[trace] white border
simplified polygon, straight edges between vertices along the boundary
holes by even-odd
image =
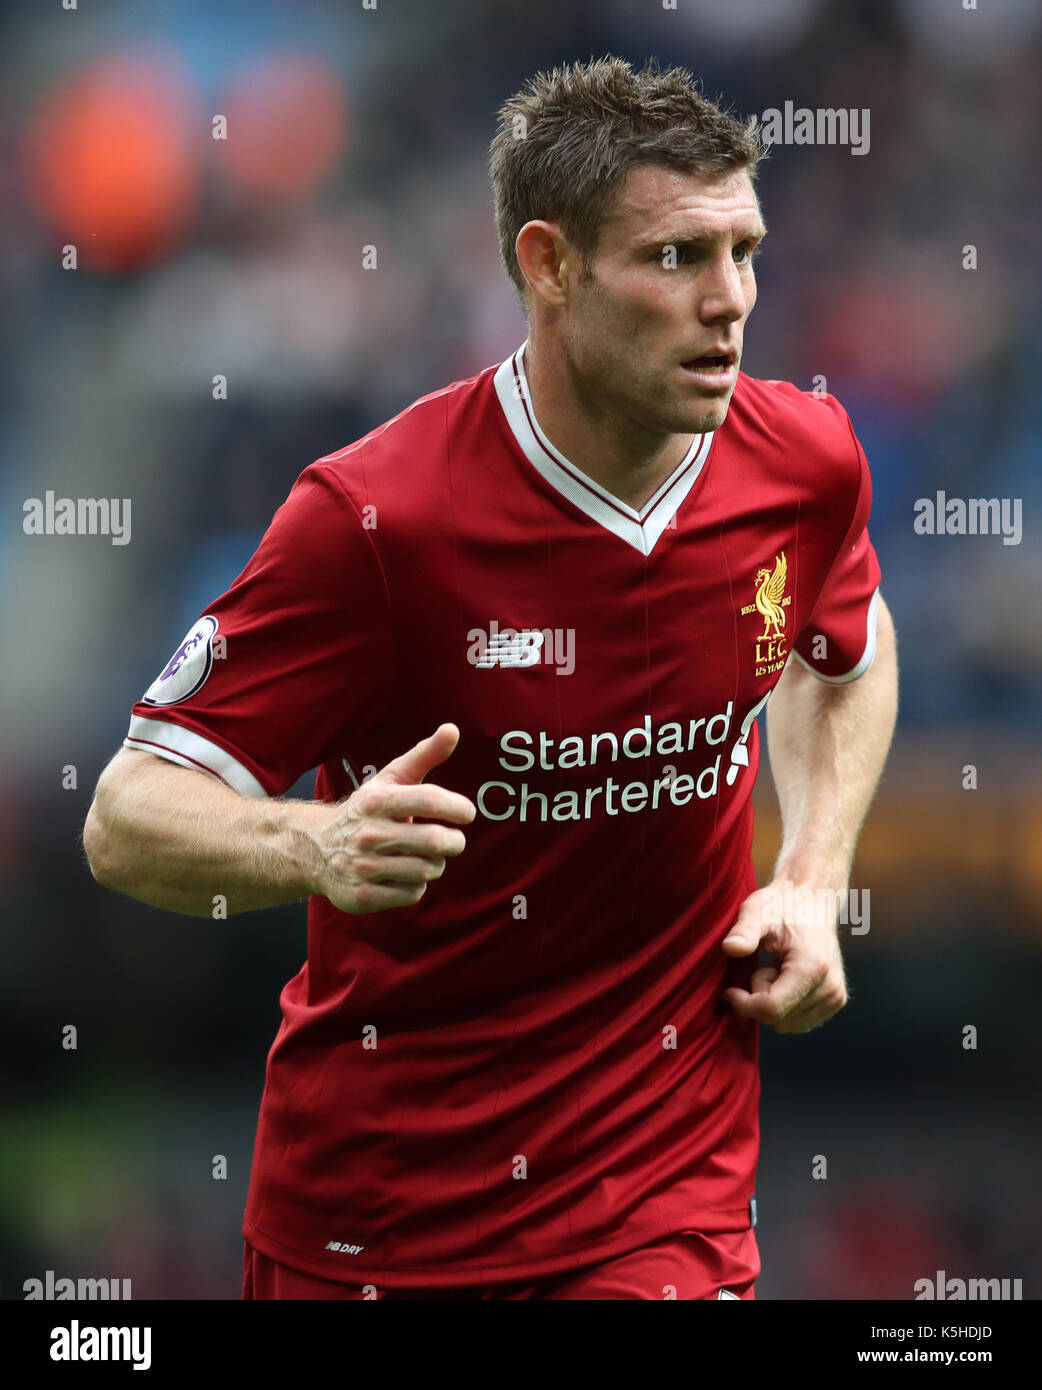
[[[133,715],[123,746],[155,754],[183,766],[208,773],[245,797],[267,798],[268,794],[255,776],[224,749],[183,726]]]
[[[874,660],[877,635],[877,614],[879,595],[879,587],[874,592],[868,608],[866,631],[866,645],[859,661],[849,672],[840,676],[828,676],[818,671],[793,648],[793,654],[819,680],[832,685],[845,684],[858,678],[870,668]]]
[[[500,364],[494,376],[495,389],[508,424],[529,462],[549,484],[596,522],[628,543],[644,555],[649,555],[695,483],[708,456],[714,435],[713,431],[693,438],[691,447],[669,477],[638,512],[628,506],[564,457],[549,441],[538,424],[523,361],[528,338],[513,355]]]

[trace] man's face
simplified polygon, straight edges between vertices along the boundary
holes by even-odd
[[[629,172],[602,227],[588,280],[573,279],[562,327],[578,387],[592,404],[608,405],[648,429],[665,433],[704,433],[722,425],[737,381],[745,321],[757,300],[752,256],[765,231],[749,172],[736,171],[712,182],[657,166],[639,166]]]

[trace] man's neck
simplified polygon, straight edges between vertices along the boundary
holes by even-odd
[[[585,398],[565,368],[557,370],[548,362],[546,353],[535,352],[530,340],[524,354],[524,366],[537,422],[553,446],[586,475],[634,510],[638,512],[675,470],[692,446],[694,435],[658,434],[627,421],[603,404]]]

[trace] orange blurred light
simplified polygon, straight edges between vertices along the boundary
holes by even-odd
[[[324,60],[311,55],[278,53],[263,57],[241,71],[218,103],[217,110],[227,117],[227,140],[214,142],[229,184],[243,192],[282,200],[299,198],[313,191],[333,168],[344,146],[347,123],[347,101],[341,80]]]
[[[75,244],[80,266],[111,271],[138,269],[162,257],[184,238],[194,221],[200,202],[199,150],[209,131],[193,116],[190,88],[178,69],[162,56],[124,56],[96,61],[45,95],[29,122],[24,152],[29,191],[36,208],[64,244]]]

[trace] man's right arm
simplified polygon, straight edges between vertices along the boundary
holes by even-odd
[[[427,772],[450,757],[460,737],[455,725],[447,724],[394,760],[348,798],[336,804],[242,796],[215,779],[149,753],[123,748],[103,771],[83,830],[84,848],[96,881],[151,905],[193,916],[212,917],[216,895],[225,898],[227,915],[291,902],[315,893],[327,897],[339,910],[358,915],[419,902],[429,881],[442,876],[446,858],[461,854],[466,840],[457,826],[470,823],[477,811],[465,796],[422,781]],[[414,816],[450,824],[412,824]]]

